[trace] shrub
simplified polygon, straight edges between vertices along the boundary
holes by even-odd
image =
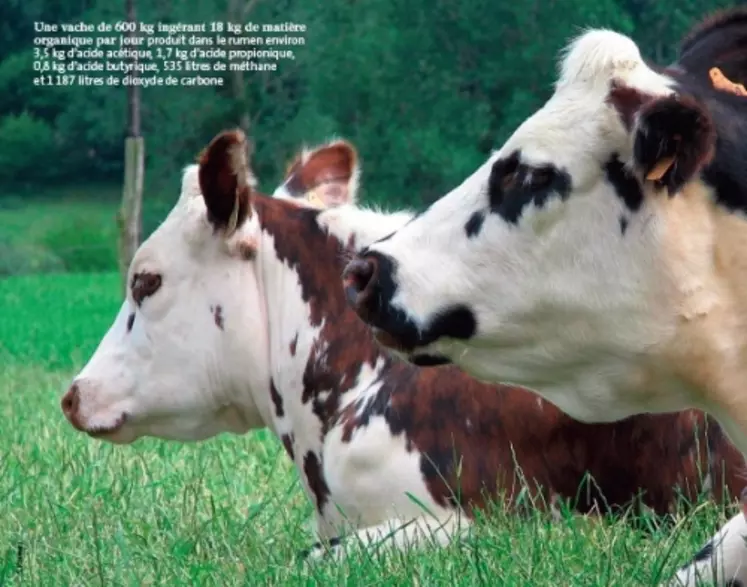
[[[111,226],[102,226],[84,217],[73,217],[68,219],[63,223],[50,227],[39,239],[46,249],[61,259],[66,271],[71,272],[95,272],[112,271],[117,269],[117,244],[116,235]]]
[[[49,167],[49,162],[54,161],[56,148],[52,130],[46,123],[31,116],[26,111],[18,115],[8,115],[0,120],[0,182],[15,183],[31,183],[49,177],[55,171]]]
[[[39,246],[15,244],[5,239],[0,239],[0,277],[7,277],[24,274],[35,273],[46,273],[63,272],[65,268],[63,261],[48,250]]]

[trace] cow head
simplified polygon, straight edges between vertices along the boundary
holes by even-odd
[[[280,199],[303,200],[313,206],[323,208],[355,203],[360,175],[357,152],[353,146],[344,140],[333,140],[312,149],[304,148],[293,160],[288,167],[284,181],[275,191],[273,196]]]
[[[240,433],[268,421],[269,376],[266,322],[260,293],[251,260],[254,252],[250,201],[253,179],[246,161],[244,135],[238,131],[218,135],[199,158],[199,165],[190,166],[184,171],[179,201],[161,226],[139,247],[128,271],[126,298],[115,321],[86,365],[76,377],[62,400],[62,410],[73,426],[95,437],[124,444],[144,435],[180,440],[200,440],[224,431]]]
[[[701,243],[709,238],[707,222],[693,212],[708,199],[697,175],[713,152],[714,132],[708,113],[695,101],[677,94],[674,82],[646,66],[634,41],[613,31],[591,30],[574,40],[566,50],[553,96],[468,178],[399,230],[362,250],[345,270],[344,283],[350,302],[362,318],[372,325],[380,341],[412,359],[427,354],[445,356],[479,378],[524,385],[540,392],[576,418],[584,420],[613,420],[640,409],[640,399],[605,400],[610,386],[635,385],[631,380],[644,355],[673,336],[672,294],[689,268],[697,272],[710,261],[699,257]],[[696,202],[690,206],[679,205],[685,198]]]

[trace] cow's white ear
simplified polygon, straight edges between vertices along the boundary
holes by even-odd
[[[343,140],[335,140],[310,150],[306,150],[298,155],[289,167],[283,184],[284,192],[295,199],[303,200],[309,205],[320,208],[326,208],[357,202],[360,171],[358,155],[352,144]]]
[[[229,131],[225,131],[216,136],[199,156],[199,184],[207,208],[209,220],[216,230],[224,231],[228,235],[233,234],[244,222],[250,213],[250,204],[252,176],[247,159],[248,144],[244,133],[239,129]]]

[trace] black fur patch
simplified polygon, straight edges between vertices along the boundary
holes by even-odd
[[[747,27],[747,6],[736,6],[711,13],[690,30],[681,43],[678,65],[699,79],[708,80],[708,71],[713,67],[718,67],[727,78],[736,83],[747,83],[747,46],[745,42]]]
[[[567,199],[571,191],[572,182],[569,174],[551,164],[532,166],[520,162],[520,151],[515,151],[506,158],[497,160],[493,165],[488,183],[488,190],[490,211],[499,215],[508,223],[517,224],[524,210],[530,203],[541,209],[551,197],[559,197],[563,200]]]
[[[465,225],[465,231],[468,238],[472,238],[479,235],[483,226],[486,216],[485,211],[478,211],[473,213]]]
[[[444,365],[453,363],[450,359],[441,355],[423,354],[411,356],[410,361],[415,365],[421,367],[427,367]]]
[[[329,488],[324,477],[322,464],[319,457],[312,451],[308,451],[304,457],[303,464],[303,469],[309,488],[316,498],[316,504],[317,510],[321,513],[329,498],[330,492]]]
[[[617,195],[624,203],[628,210],[635,212],[641,207],[643,200],[643,194],[641,186],[638,180],[631,174],[627,170],[624,165],[620,160],[618,154],[613,154],[611,158],[604,164],[604,170],[607,181],[614,187]],[[624,232],[627,227],[627,221],[623,229],[621,219],[621,230]]]
[[[625,235],[629,222],[627,218],[626,217],[621,215],[619,218],[619,220],[621,235]]]
[[[275,408],[275,413],[278,418],[282,418],[284,415],[284,408],[282,396],[278,392],[273,380],[271,377],[270,382],[270,396],[273,404]]]
[[[713,555],[714,547],[713,541],[708,541],[694,556],[691,562],[696,563],[708,560],[710,560]]]
[[[477,322],[473,312],[463,304],[442,308],[434,317],[426,328],[420,329],[403,310],[393,307],[391,303],[397,288],[394,279],[396,272],[396,264],[389,256],[367,249],[361,252],[361,256],[375,259],[377,266],[376,280],[366,287],[372,288],[360,305],[358,312],[368,323],[386,333],[397,341],[399,348],[404,351],[410,351],[429,344],[443,337],[465,340],[473,337],[477,329]]]
[[[713,157],[716,134],[713,123],[705,105],[693,98],[685,96],[670,96],[649,101],[640,110],[633,150],[635,163],[645,176],[665,157],[675,157],[674,163],[657,182],[668,190],[670,195],[676,193],[702,169]]]

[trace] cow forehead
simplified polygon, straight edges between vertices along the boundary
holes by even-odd
[[[592,163],[604,161],[610,153],[630,148],[626,131],[613,107],[606,102],[612,81],[616,81],[651,95],[666,95],[672,92],[673,81],[651,69],[644,61],[636,44],[626,36],[609,30],[595,29],[586,32],[572,41],[564,51],[554,92],[546,104],[521,124],[496,155],[496,159],[507,156],[516,151],[520,152],[522,162],[532,165],[552,164],[569,172],[573,178],[587,171]]]

